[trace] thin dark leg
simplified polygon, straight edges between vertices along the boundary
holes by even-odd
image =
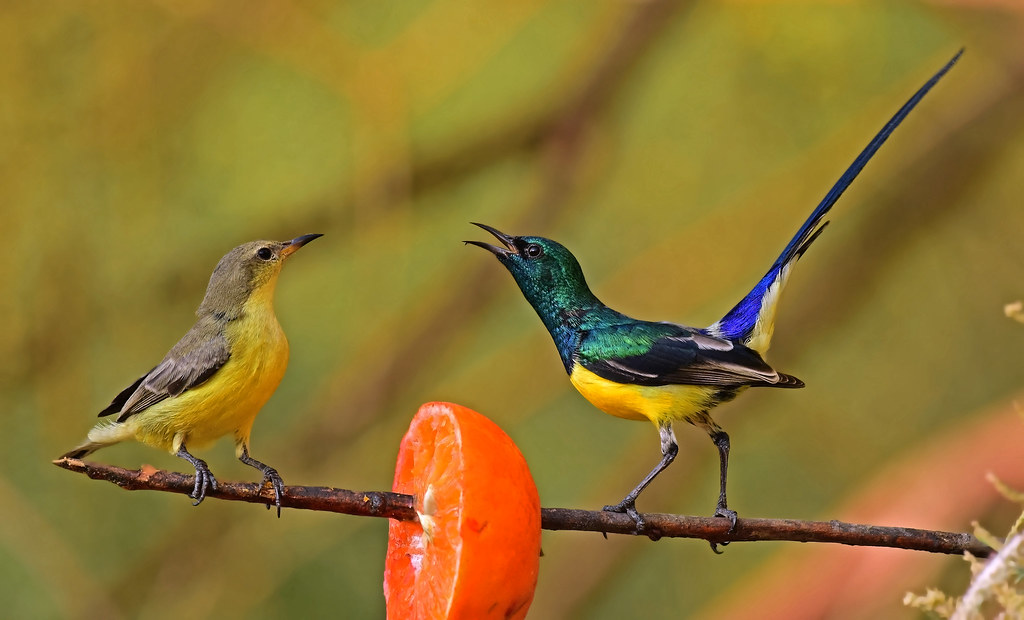
[[[195,469],[195,480],[194,487],[191,497],[196,500],[193,505],[197,506],[202,502],[206,495],[207,489],[217,490],[217,482],[207,466],[206,462],[190,454],[186,449],[183,442],[176,453],[177,456],[189,462]]]
[[[277,515],[280,519],[281,509],[281,501],[284,486],[283,481],[277,470],[249,456],[246,444],[241,443],[241,450],[238,458],[241,462],[254,468],[263,473],[263,478],[261,485],[269,481],[272,485],[275,493],[275,502],[277,509]],[[269,510],[270,506],[268,503],[267,507]]]
[[[732,526],[730,532],[735,528],[737,517],[736,512],[728,509],[726,493],[728,462],[730,447],[730,439],[727,433],[722,430],[713,434],[711,437],[719,451],[720,457],[720,492],[714,517],[724,517],[730,519]]]
[[[613,512],[626,513],[634,520],[638,534],[642,532],[645,525],[645,521],[635,506],[636,499],[657,476],[672,463],[678,452],[678,446],[670,422],[659,426],[659,431],[661,444],[662,458],[659,462],[623,500],[617,504],[605,506],[602,510]]]
[[[728,435],[705,411],[688,420],[693,424],[705,430],[719,451],[720,461],[720,491],[714,516],[729,519],[730,523],[729,533],[735,530],[737,520],[737,513],[728,508],[726,491],[727,481],[728,461],[730,449],[730,439]],[[718,543],[711,542],[711,546],[714,553],[719,553],[718,544],[725,546],[728,542]]]
[[[737,521],[737,513],[727,507],[726,487],[727,481],[728,462],[730,447],[730,439],[727,433],[720,429],[715,432],[711,433],[711,439],[719,450],[720,460],[720,492],[715,512],[713,516],[726,518],[730,520],[730,533],[735,529]],[[712,542],[711,547],[714,552],[720,553],[717,548],[716,543]],[[724,541],[721,545],[725,546],[729,543]]]

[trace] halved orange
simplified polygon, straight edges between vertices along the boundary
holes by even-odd
[[[540,505],[537,489],[522,454],[508,436],[497,425],[479,413],[456,404],[434,402],[420,407],[399,447],[393,491],[414,495],[419,522],[390,521],[384,585],[388,619],[441,620],[501,618],[524,618],[534,595],[539,568],[540,544]]]

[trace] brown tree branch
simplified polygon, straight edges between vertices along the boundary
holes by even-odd
[[[858,546],[889,547],[949,554],[969,552],[976,557],[986,557],[995,551],[970,534],[846,523],[835,521],[821,522],[784,519],[740,518],[733,532],[728,533],[728,523],[721,518],[645,513],[648,536],[653,540],[665,537],[698,538],[717,543],[748,541],[766,541],[827,542]],[[283,507],[412,521],[417,519],[412,496],[389,492],[358,492],[327,487],[286,486],[281,502]],[[52,462],[59,467],[84,474],[93,479],[108,481],[127,490],[156,490],[189,495],[193,489],[193,476],[145,466],[138,471],[73,459],[62,458]],[[544,508],[542,512],[542,528],[550,530],[594,531],[609,534],[636,534],[633,520],[625,514],[574,509]],[[266,504],[269,508],[274,499],[271,488],[254,483],[219,482],[217,490],[208,491],[207,496],[227,500]]]

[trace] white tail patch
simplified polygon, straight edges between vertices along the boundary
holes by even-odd
[[[792,263],[782,268],[775,280],[762,297],[761,307],[749,339],[745,344],[750,348],[757,351],[763,358],[769,348],[774,331],[774,324],[777,306],[781,292],[787,280]]]
[[[98,424],[88,432],[88,438],[89,442],[103,446],[115,444],[125,440],[134,439],[134,431],[127,425],[114,422]]]

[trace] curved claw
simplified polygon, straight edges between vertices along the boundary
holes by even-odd
[[[263,478],[259,484],[256,494],[260,494],[264,485],[270,481],[275,493],[275,504],[277,507],[277,515],[280,519],[282,497],[284,493],[284,485],[283,480],[275,468],[269,466],[253,458],[249,455],[247,446],[244,442],[239,444],[238,449],[238,457],[241,462],[258,470],[263,474]],[[270,504],[267,504],[267,509],[270,510]]]
[[[195,501],[192,506],[198,506],[205,498],[208,489],[213,490],[217,490],[217,482],[215,478],[204,461],[196,459],[195,468],[195,479],[193,491],[191,496]]]
[[[267,467],[264,471],[264,476],[260,486],[270,482],[275,494],[275,504],[277,508],[277,515],[279,519],[281,515],[281,503],[284,490],[284,486],[283,479],[275,469],[271,467]],[[267,504],[267,510],[271,508],[270,504]]]
[[[645,528],[645,520],[635,507],[635,500],[631,500],[627,498],[618,504],[614,505],[605,505],[602,510],[609,512],[625,513],[632,519],[636,525],[636,534],[641,534]]]
[[[721,505],[717,507],[713,517],[719,517],[729,519],[730,523],[730,527],[727,533],[732,533],[736,528],[738,516],[736,512]],[[729,541],[721,542],[720,543],[710,542],[713,553],[720,554],[723,552],[718,549],[718,545],[725,546],[729,545]]]

